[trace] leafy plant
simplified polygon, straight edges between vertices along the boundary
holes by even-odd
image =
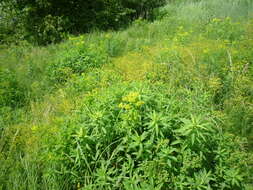
[[[59,58],[57,62],[55,62],[48,66],[48,73],[49,79],[55,83],[63,83],[65,82],[74,75],[80,75],[85,72],[89,70],[88,69],[92,68],[96,68],[108,62],[108,60],[107,55],[103,52],[97,52],[93,49],[80,46],[84,48],[78,48],[70,51],[66,51],[64,55],[61,55],[60,60]]]
[[[246,165],[237,162],[236,160],[245,160],[236,152],[244,150],[233,143],[226,134],[222,134],[221,129],[217,128],[211,118],[207,119],[203,116],[190,116],[182,112],[183,108],[177,106],[177,101],[172,96],[164,94],[164,86],[147,86],[135,83],[113,87],[101,92],[95,92],[86,96],[77,113],[72,115],[61,123],[59,135],[51,145],[51,152],[59,165],[57,171],[73,185],[80,184],[85,188],[89,187],[106,189],[135,188],[180,189],[184,188],[193,189],[227,188],[232,189],[243,189],[246,178],[244,174]],[[150,179],[154,183],[146,184]],[[219,172],[224,171],[224,175]]]
[[[1,107],[8,106],[14,108],[20,107],[26,104],[27,103],[26,96],[27,90],[26,88],[21,86],[13,72],[9,70],[1,69],[0,72],[0,105]]]

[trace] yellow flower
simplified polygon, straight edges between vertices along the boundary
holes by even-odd
[[[142,101],[138,101],[136,104],[137,107],[139,107],[143,105],[145,103]]]
[[[220,22],[222,20],[218,18],[215,18],[211,21],[214,22]]]
[[[103,113],[100,111],[96,111],[98,112],[93,113],[92,117],[94,120],[98,120],[103,117]]]
[[[132,92],[130,93],[126,96],[121,99],[126,102],[131,102],[132,103],[137,101],[135,100],[139,97],[139,93],[137,92]]]
[[[131,109],[131,107],[128,103],[127,105],[126,103],[125,108],[127,110]]]
[[[124,109],[128,110],[132,108],[131,107],[129,104],[120,103],[118,107]]]
[[[36,131],[38,130],[38,126],[35,126],[35,125],[31,127],[31,130],[35,132]]]

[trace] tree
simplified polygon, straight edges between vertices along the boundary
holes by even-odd
[[[139,17],[150,18],[153,9],[164,4],[166,0],[74,0],[63,0],[59,1],[53,0],[3,0],[3,2],[7,3],[11,9],[20,14],[16,15],[21,22],[26,32],[24,34],[27,38],[40,44],[46,44],[59,41],[63,38],[65,33],[79,33],[88,32],[94,28],[106,30],[107,29],[116,29],[129,23],[134,19]]]

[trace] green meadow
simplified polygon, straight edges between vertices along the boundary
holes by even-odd
[[[61,42],[42,46],[34,45],[23,40],[18,43],[4,44],[0,45],[0,190],[189,190],[253,190],[253,0],[179,0],[169,2],[155,11],[155,20],[136,19],[126,28],[105,31],[95,30],[81,35],[69,35]]]

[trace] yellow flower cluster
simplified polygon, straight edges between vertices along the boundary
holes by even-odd
[[[221,19],[217,18],[215,18],[211,21],[215,23],[221,22]]]
[[[222,20],[231,21],[231,18],[229,17],[224,18],[226,19],[214,18],[213,17],[212,22],[217,23],[224,21]]]
[[[122,98],[123,101],[132,103],[136,101],[136,99],[141,95],[137,92],[132,92],[130,93],[126,96]]]
[[[119,104],[119,108],[125,109],[128,110],[132,108],[132,106],[136,106],[139,107],[143,105],[144,103],[144,101],[141,101],[140,98],[140,94],[137,92],[130,92],[128,95],[123,97],[122,100],[124,102]]]
[[[144,103],[144,101],[139,101],[134,104],[138,107],[139,107],[143,105]]]
[[[34,132],[38,130],[38,126],[34,125],[31,127],[32,132],[33,131]]]
[[[124,103],[120,103],[119,105],[119,109],[120,108],[128,110],[131,109],[131,105]]]

